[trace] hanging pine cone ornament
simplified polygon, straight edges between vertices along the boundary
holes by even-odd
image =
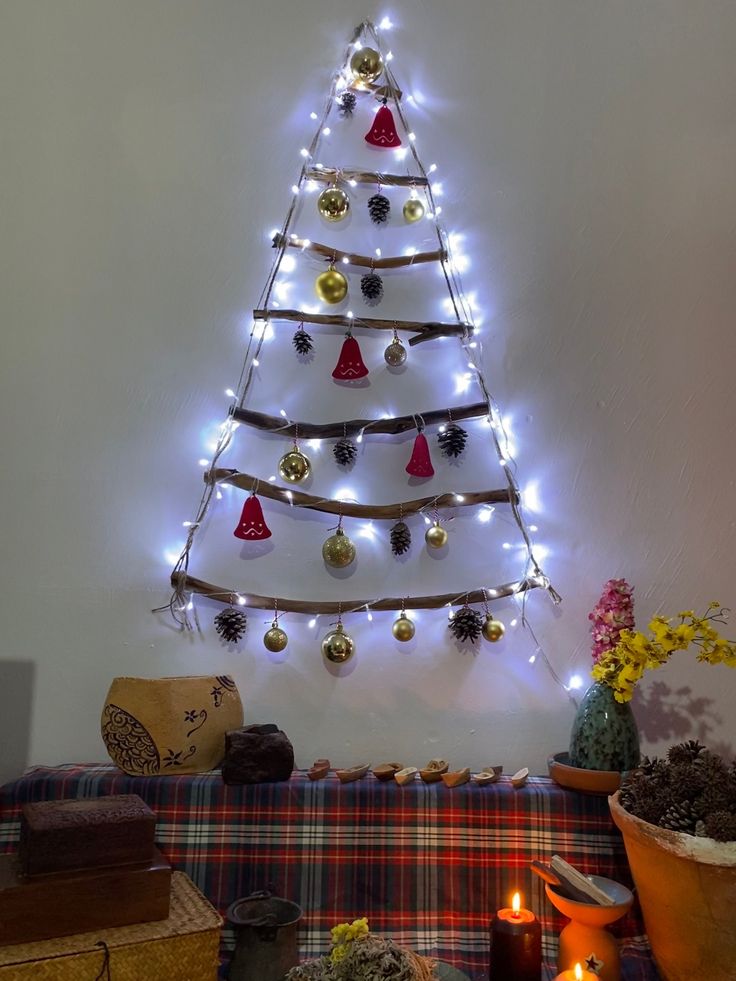
[[[407,524],[402,520],[396,523],[391,529],[390,536],[391,549],[394,555],[400,556],[409,550],[411,543],[411,533]]]
[[[379,192],[370,197],[367,203],[370,218],[373,223],[378,225],[387,223],[389,218],[391,209],[390,200],[384,195]]]
[[[380,276],[373,271],[362,276],[360,284],[361,291],[366,301],[373,303],[378,303],[382,299],[383,293],[383,282]]]
[[[245,632],[247,624],[247,618],[245,613],[234,608],[230,607],[217,614],[214,619],[214,624],[216,631],[220,637],[228,643],[238,643]]]
[[[467,432],[455,423],[453,423],[446,427],[444,431],[438,434],[438,441],[441,452],[447,457],[457,458],[463,453],[468,436]]]
[[[469,640],[473,643],[477,641],[481,634],[484,620],[481,614],[477,611],[472,609],[466,604],[449,619],[448,627],[456,639],[462,642]]]
[[[356,96],[353,92],[346,90],[339,98],[339,112],[344,117],[351,117],[356,106],[357,100]]]
[[[313,351],[313,343],[311,335],[303,329],[301,325],[295,332],[292,339],[293,345],[298,355],[303,356],[307,355]]]
[[[354,464],[357,454],[357,445],[348,437],[343,437],[333,446],[333,455],[338,465],[348,467]]]

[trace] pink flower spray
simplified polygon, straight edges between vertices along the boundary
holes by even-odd
[[[592,652],[593,663],[597,663],[602,654],[614,648],[617,644],[622,629],[634,629],[633,597],[632,599],[633,587],[629,586],[625,579],[611,579],[605,585],[600,599],[588,616],[592,622],[591,633],[593,639]]]

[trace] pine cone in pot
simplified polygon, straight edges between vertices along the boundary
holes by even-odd
[[[723,842],[736,841],[736,786],[732,771],[719,756],[709,751],[696,741],[689,741],[670,748],[666,759],[643,759],[641,765],[624,779],[619,794],[619,803],[628,812],[651,824],[667,829]]]

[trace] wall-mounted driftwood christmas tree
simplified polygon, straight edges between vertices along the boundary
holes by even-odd
[[[355,31],[331,88],[312,140],[301,152],[303,163],[283,225],[272,237],[274,263],[254,311],[237,392],[204,475],[204,488],[195,518],[187,523],[187,539],[170,577],[174,590],[167,608],[185,629],[193,625],[194,593],[226,605],[215,619],[215,627],[227,642],[237,642],[245,631],[246,609],[271,610],[273,625],[263,638],[268,650],[282,650],[288,641],[279,619],[283,612],[337,616],[321,645],[324,655],[336,664],[348,659],[355,648],[348,632],[350,616],[360,611],[395,611],[393,637],[406,642],[415,632],[406,610],[447,608],[449,630],[461,641],[499,640],[505,627],[490,611],[493,601],[543,586],[557,602],[558,598],[535,557],[501,415],[486,383],[471,309],[462,289],[450,238],[441,221],[432,178],[419,157],[403,99],[378,30],[368,21]],[[514,581],[458,587],[453,581],[452,561],[447,562],[447,589],[429,596],[411,587],[401,596],[350,594],[340,582],[340,596],[334,600],[254,592],[252,582],[208,583],[190,572],[195,541],[205,520],[224,520],[212,506],[225,486],[246,494],[233,535],[243,543],[261,542],[271,537],[267,508],[275,506],[335,514],[338,523],[321,548],[326,568],[349,569],[357,551],[350,534],[353,522],[367,519],[380,523],[388,555],[405,557],[412,547],[411,518],[421,514],[425,548],[440,551],[447,542],[446,518],[457,509],[504,508],[520,533],[524,556]],[[297,489],[313,471],[306,441],[331,439],[335,465],[349,470],[356,462],[359,444],[414,432],[414,440],[405,468],[412,484],[435,476],[435,464],[459,460],[467,451],[468,432],[459,424],[467,420],[486,420],[482,438],[500,466],[501,486],[469,491],[447,488],[432,494],[385,501],[378,490],[364,501],[322,497]],[[419,361],[439,338],[459,344],[480,398],[467,404],[408,405],[403,415],[361,416],[361,381],[370,373],[359,343],[388,331],[384,368],[403,369],[409,344]],[[300,358],[309,360],[323,330],[346,329],[331,376],[339,385],[355,387],[353,416],[322,423],[311,418],[307,396],[299,420],[267,413],[255,384],[268,331]],[[446,291],[449,320],[366,317],[344,309],[348,294],[368,309],[388,303],[385,275],[411,276],[414,266],[437,267]],[[220,456],[239,439],[239,428],[282,440],[277,478],[221,465]],[[318,160],[331,125],[362,119],[366,123],[356,138],[375,149],[382,169],[360,170],[349,160]],[[371,228],[401,222],[409,240],[400,255],[366,254],[341,248],[340,234],[347,220]],[[323,307],[286,308],[275,299],[274,288],[287,256],[298,255],[314,265],[314,290]],[[299,235],[296,229],[307,188],[312,190],[327,241],[317,242]],[[430,221],[436,248],[418,250],[411,243],[412,229]],[[354,204],[355,187],[371,194],[360,208]],[[395,167],[397,149],[407,173],[390,173]],[[419,292],[415,308],[421,310],[423,297]],[[417,581],[407,570],[407,585]]]

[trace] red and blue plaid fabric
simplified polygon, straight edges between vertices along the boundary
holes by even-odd
[[[304,911],[301,939],[303,957],[317,956],[329,947],[329,930],[334,924],[367,915],[371,930],[454,965],[475,981],[488,978],[489,919],[497,908],[508,905],[515,889],[542,921],[546,977],[552,977],[557,935],[566,922],[546,899],[541,881],[529,871],[529,861],[558,854],[585,872],[599,874],[632,885],[622,841],[611,820],[606,799],[565,791],[547,778],[531,778],[523,789],[515,790],[507,778],[484,788],[472,783],[450,790],[442,784],[378,782],[373,776],[344,785],[333,776],[313,783],[299,770],[288,782],[225,787],[218,771],[194,775],[134,778],[109,765],[67,765],[52,768],[38,767],[0,789],[0,852],[15,849],[20,805],[26,801],[136,793],[157,813],[157,844],[174,867],[187,873],[223,915],[231,901],[263,888],[298,903]],[[614,927],[623,944],[625,981],[657,981],[635,910]]]

